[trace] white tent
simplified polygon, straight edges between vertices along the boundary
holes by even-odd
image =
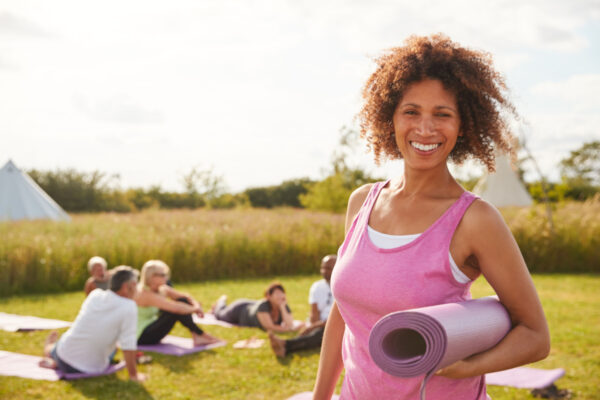
[[[38,219],[70,220],[68,214],[29,177],[26,173],[22,171],[10,160],[0,170],[0,221],[5,220]]]
[[[531,197],[516,173],[511,167],[509,159],[503,155],[496,155],[496,172],[489,174],[485,174],[478,182],[472,191],[482,198],[497,207],[514,206],[530,206],[533,202]]]

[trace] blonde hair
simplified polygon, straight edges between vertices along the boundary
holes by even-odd
[[[152,276],[158,272],[160,273],[164,273],[167,275],[167,279],[170,275],[170,269],[168,265],[164,261],[160,260],[148,260],[142,267],[140,277],[140,286],[147,286],[149,280]]]
[[[87,268],[90,274],[94,265],[98,264],[102,265],[105,270],[107,269],[107,264],[106,260],[102,257],[98,256],[94,256],[89,259],[89,260],[87,264]]]

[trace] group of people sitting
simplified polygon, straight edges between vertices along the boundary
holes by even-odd
[[[172,329],[178,321],[190,331],[195,346],[209,345],[221,340],[208,334],[194,322],[193,315],[205,316],[201,304],[189,294],[175,290],[170,283],[170,267],[162,260],[149,260],[142,266],[141,273],[128,266],[118,266],[109,271],[105,259],[96,255],[88,261],[90,276],[84,287],[87,297],[71,327],[59,339],[58,332],[53,332],[49,335],[44,348],[44,358],[40,364],[44,367],[58,369],[66,373],[98,373],[104,371],[113,361],[118,345],[122,351],[130,379],[139,382],[146,380],[147,376],[137,371],[137,345],[147,345],[158,344]],[[227,296],[221,296],[211,310],[217,319],[240,326],[260,328],[268,332],[272,349],[278,357],[283,357],[292,352],[320,347],[326,319],[333,304],[333,298],[329,283],[336,260],[336,255],[328,255],[322,259],[320,271],[323,278],[312,285],[309,294],[311,313],[308,323],[295,324],[290,307],[288,306],[284,287],[278,281],[269,285],[262,300],[238,299],[227,306]],[[273,333],[299,331],[299,336],[289,339],[282,339]]]

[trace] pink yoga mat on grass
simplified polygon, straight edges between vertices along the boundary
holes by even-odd
[[[371,331],[369,341],[369,351],[373,360],[383,371],[398,377],[411,377],[425,375],[421,393],[423,400],[427,380],[439,369],[472,355],[486,350],[494,346],[507,334],[511,327],[510,315],[494,295],[492,296],[458,303],[451,303],[397,312],[386,315],[377,322]]]
[[[42,359],[41,357],[4,351],[0,351],[0,375],[9,376],[13,376],[31,379],[41,380],[56,381],[60,379],[70,380],[100,376],[114,373],[126,366],[124,360],[117,364],[111,365],[104,371],[97,373],[71,373],[67,374],[57,370],[46,368],[41,368],[38,364]]]
[[[52,319],[41,318],[32,316],[25,316],[0,312],[0,329],[11,332],[35,330],[58,329],[71,326],[70,322]]]
[[[155,352],[163,354],[179,356],[195,353],[219,347],[225,346],[227,342],[223,341],[203,346],[194,346],[192,338],[185,338],[168,335],[158,344],[152,345],[138,345],[137,349],[143,351]]]
[[[551,385],[565,374],[565,370],[561,368],[548,370],[525,367],[518,367],[507,370],[486,374],[486,382],[488,385],[507,386],[518,388],[533,389],[542,389]]]
[[[229,328],[232,327],[241,327],[241,326],[233,324],[223,321],[217,319],[214,314],[209,313],[205,313],[203,317],[199,317],[194,313],[193,318],[194,323],[202,325],[215,325]],[[300,326],[303,322],[299,320],[294,320],[294,327],[296,328]]]

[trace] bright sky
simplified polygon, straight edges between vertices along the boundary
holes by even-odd
[[[0,166],[10,158],[22,169],[74,168],[80,171],[99,171],[121,174],[120,187],[160,185],[167,190],[182,190],[181,177],[194,167],[215,169],[232,192],[301,177],[322,178],[337,144],[341,126],[351,125],[360,107],[360,91],[374,65],[372,58],[388,47],[399,45],[408,35],[443,32],[464,45],[491,52],[511,88],[514,103],[528,125],[524,130],[527,142],[546,176],[557,179],[557,162],[585,142],[600,139],[600,0],[403,1],[367,0],[194,0],[162,1],[0,0]],[[367,155],[357,161],[382,176],[401,173],[400,162],[376,170]]]

